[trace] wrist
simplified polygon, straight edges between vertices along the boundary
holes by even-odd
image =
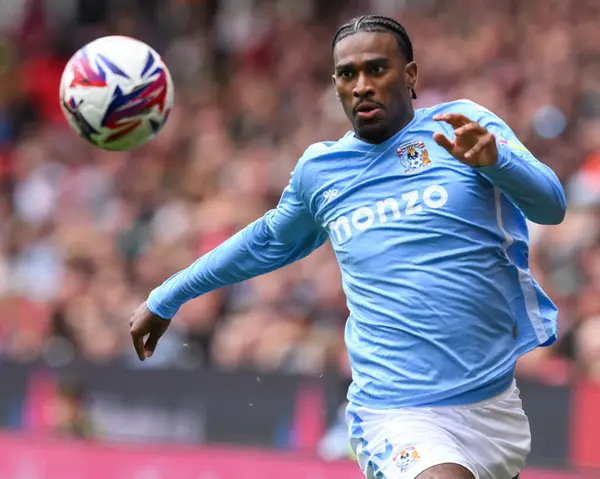
[[[483,172],[489,172],[501,170],[509,163],[510,159],[506,153],[505,149],[498,147],[497,139],[495,137],[496,152],[495,161],[488,165],[476,167]]]
[[[163,301],[160,301],[159,293],[157,288],[152,291],[148,297],[146,302],[146,306],[150,312],[164,320],[171,320],[175,315],[179,307],[175,308],[170,308],[165,305]]]

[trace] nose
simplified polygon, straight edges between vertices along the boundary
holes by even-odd
[[[357,79],[353,89],[353,96],[356,98],[361,98],[369,96],[374,93],[374,89],[367,75],[360,73]]]

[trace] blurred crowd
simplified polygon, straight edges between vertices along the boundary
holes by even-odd
[[[42,360],[59,366],[81,356],[93,361],[122,361],[136,368],[153,366],[239,368],[316,374],[332,369],[348,373],[342,332],[347,312],[336,261],[328,244],[302,261],[274,273],[203,296],[185,305],[151,361],[142,365],[134,360],[128,332],[128,317],[151,289],[275,205],[298,158],[311,142],[339,138],[349,128],[331,88],[331,39],[338,25],[359,13],[382,13],[399,19],[412,37],[420,70],[417,107],[465,97],[480,103],[504,118],[535,155],[557,172],[567,190],[570,210],[564,223],[556,228],[531,225],[531,266],[538,280],[561,308],[561,338],[557,345],[524,357],[519,373],[540,375],[551,381],[566,381],[573,371],[600,377],[600,28],[600,3],[596,0],[300,0],[124,0],[112,1],[60,0],[17,0],[0,3],[0,148],[0,355],[19,361]],[[129,153],[108,153],[91,147],[69,130],[58,105],[58,84],[65,62],[81,45],[97,37],[116,33],[137,37],[151,44],[166,60],[176,83],[176,106],[163,132],[149,146]]]

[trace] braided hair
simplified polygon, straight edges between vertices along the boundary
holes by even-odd
[[[408,34],[402,25],[391,17],[375,15],[366,15],[357,17],[342,25],[336,32],[333,38],[332,45],[332,51],[339,41],[351,35],[361,32],[379,32],[392,34],[395,38],[408,63],[414,61],[414,55],[412,42]],[[411,94],[413,99],[417,98],[415,91],[411,87]]]

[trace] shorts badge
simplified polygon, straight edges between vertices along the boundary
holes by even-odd
[[[421,457],[415,447],[411,446],[403,449],[394,456],[393,455],[393,460],[396,465],[400,470],[403,473],[407,471],[415,464],[420,461]]]

